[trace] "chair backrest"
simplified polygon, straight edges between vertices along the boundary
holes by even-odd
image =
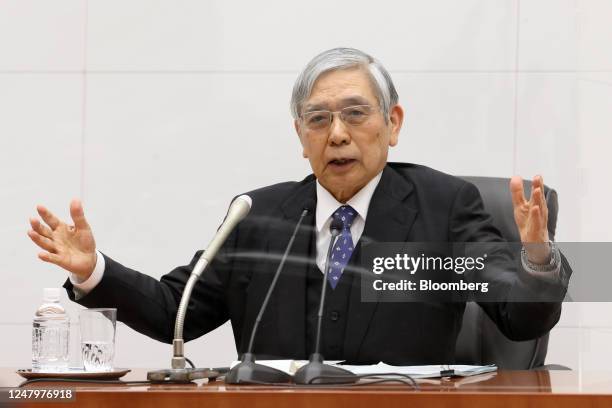
[[[461,364],[496,364],[499,368],[510,369],[530,369],[543,365],[546,357],[549,335],[547,334],[534,340],[516,342],[508,339],[476,303],[468,302],[465,310],[462,328],[459,334],[456,346],[456,363]],[[505,178],[479,177],[460,177],[474,184],[479,190],[483,200],[485,209],[492,216],[494,225],[501,231],[503,237],[510,242],[520,242],[520,237],[514,219],[512,200],[509,188],[509,179]],[[550,239],[554,241],[558,211],[557,192],[545,185],[545,194],[548,210],[548,227]],[[531,188],[531,182],[525,181],[524,186],[526,198],[530,196]]]

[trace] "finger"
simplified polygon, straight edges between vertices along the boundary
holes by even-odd
[[[538,187],[543,188],[544,186],[543,179],[541,175],[536,175],[532,180],[532,189],[534,189]]]
[[[541,211],[539,206],[533,206],[530,210],[531,228],[532,226],[531,233],[531,238],[539,237],[541,236],[540,231],[546,228],[545,224],[542,217]],[[534,242],[540,242],[537,238]]]
[[[521,177],[517,176],[513,176],[510,181],[510,187],[512,198],[512,202],[515,207],[523,205],[525,203],[525,199],[523,185],[523,181]]]
[[[532,205],[537,206],[539,207],[542,215],[546,217],[547,217],[548,213],[547,209],[548,210],[542,187],[538,187],[533,191],[531,200],[532,204]]]
[[[28,235],[32,241],[40,247],[45,250],[53,253],[57,252],[55,244],[49,239],[43,236],[42,236],[36,232],[31,230],[32,231],[28,231]]]
[[[30,218],[30,223],[32,227],[32,229],[38,233],[39,234],[48,238],[52,238],[52,231],[44,225],[36,218]]]
[[[45,222],[52,229],[50,230],[55,230],[61,223],[61,221],[47,209],[43,206],[38,204],[37,209],[37,210],[39,214]]]
[[[89,226],[87,222],[85,217],[84,212],[81,201],[77,199],[72,199],[70,206],[70,213],[73,220],[74,224],[77,229],[89,229]]]
[[[534,192],[536,188],[540,187],[540,179],[538,175],[534,176],[531,182],[531,186],[530,201],[532,201],[533,195]]]
[[[541,194],[539,199],[540,201],[540,206],[543,213],[547,218],[548,213],[548,209],[546,200],[545,191],[545,187],[543,179],[544,178],[540,175],[537,176],[538,179],[538,183],[541,190]]]
[[[542,213],[539,206],[534,206],[529,209],[529,230],[527,233],[527,242],[543,242],[548,240],[548,230],[544,221],[542,217]]]
[[[59,266],[60,266],[61,258],[60,256],[47,252],[42,252],[38,254],[39,259],[43,261],[55,264]]]

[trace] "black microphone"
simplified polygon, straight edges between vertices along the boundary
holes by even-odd
[[[283,371],[259,364],[255,363],[255,357],[253,353],[253,344],[259,324],[266,309],[278,279],[293,245],[295,239],[304,219],[312,210],[316,205],[314,200],[311,199],[306,201],[302,212],[291,237],[268,290],[255,321],[251,334],[247,352],[242,355],[241,362],[231,369],[225,376],[225,383],[232,384],[263,383],[288,383],[292,381],[292,377]]]
[[[329,263],[335,242],[343,227],[342,222],[338,219],[333,219],[330,227],[331,237],[326,259],[325,264],[319,309],[317,316],[317,330],[316,335],[315,348],[309,359],[309,363],[297,370],[294,376],[294,382],[298,384],[349,384],[358,382],[358,377],[352,372],[336,366],[327,365],[323,363],[324,359],[320,351],[320,347],[322,320],[324,309],[325,300],[329,269]]]

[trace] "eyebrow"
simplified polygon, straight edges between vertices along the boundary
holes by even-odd
[[[356,105],[370,105],[370,102],[366,99],[360,96],[350,96],[345,98],[344,98],[339,101],[338,106],[343,107],[351,106]],[[326,103],[316,103],[314,104],[309,104],[305,105],[303,111],[305,112],[323,110],[328,110],[330,106]]]

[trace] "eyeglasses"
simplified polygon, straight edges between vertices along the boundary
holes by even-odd
[[[346,107],[338,111],[320,110],[303,113],[301,118],[306,127],[310,130],[317,131],[328,129],[332,122],[334,114],[338,113],[341,120],[345,123],[351,126],[358,126],[364,123],[369,117],[373,113],[379,109],[368,105],[355,105]]]

